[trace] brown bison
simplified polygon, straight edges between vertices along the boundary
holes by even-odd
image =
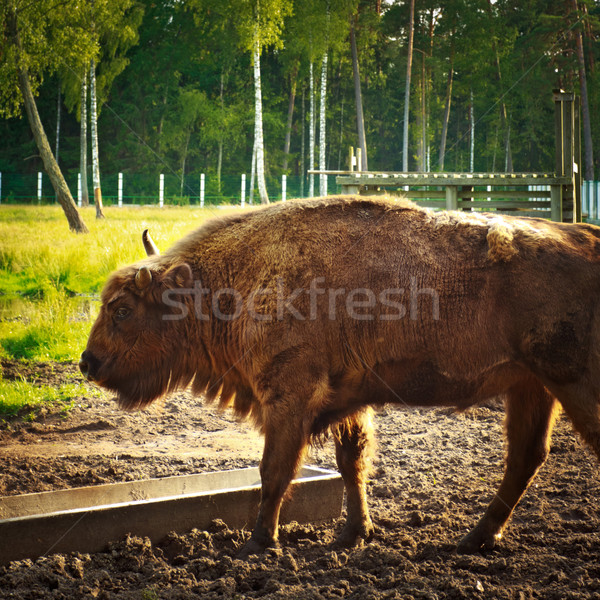
[[[245,554],[257,552],[277,541],[280,504],[310,441],[329,432],[335,441],[337,462],[347,489],[347,520],[337,542],[348,545],[373,533],[366,500],[366,472],[372,436],[370,407],[391,403],[403,406],[452,406],[462,410],[500,394],[505,397],[508,447],[504,480],[481,520],[458,545],[463,552],[492,546],[500,536],[509,516],[547,455],[553,423],[560,403],[583,438],[600,453],[600,229],[592,226],[560,224],[544,220],[475,213],[433,212],[401,200],[338,197],[280,204],[209,221],[161,255],[146,234],[144,240],[149,257],[112,274],[102,294],[102,306],[79,366],[88,379],[116,392],[121,408],[141,409],[169,391],[191,385],[194,392],[250,418],[266,437],[261,465],[262,493],[259,515]]]

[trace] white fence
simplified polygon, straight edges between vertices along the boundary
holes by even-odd
[[[584,219],[587,214],[587,220],[593,222],[600,222],[600,181],[590,181],[588,180],[583,182],[582,191],[582,212],[584,216]]]

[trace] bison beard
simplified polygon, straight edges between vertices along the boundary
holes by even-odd
[[[330,432],[336,445],[336,459],[347,490],[347,520],[336,543],[348,545],[373,533],[366,500],[366,479],[372,445],[371,407],[391,403],[403,406],[454,406],[462,410],[495,396],[505,397],[507,450],[504,480],[481,520],[459,544],[460,551],[476,551],[496,544],[514,508],[548,454],[553,422],[561,404],[580,434],[600,457],[600,229],[589,225],[564,225],[543,220],[473,213],[431,212],[401,200],[340,197],[283,203],[208,222],[161,255],[145,231],[142,238],[149,257],[112,275],[102,294],[103,305],[79,364],[89,380],[116,391],[119,405],[127,409],[143,408],[159,396],[191,383],[193,391],[252,420],[266,438],[261,466],[262,492],[257,524],[243,553],[248,555],[276,543],[281,502],[309,443]]]

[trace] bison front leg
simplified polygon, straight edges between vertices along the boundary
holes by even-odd
[[[368,509],[366,491],[367,478],[373,442],[372,410],[368,408],[350,417],[340,424],[334,432],[337,464],[345,484],[347,496],[347,516],[345,524],[334,544],[348,547],[354,545],[361,538],[368,540],[372,536],[373,528]]]
[[[252,554],[259,554],[269,547],[277,545],[279,516],[283,499],[291,481],[294,477],[301,462],[307,443],[307,439],[301,419],[295,419],[293,414],[271,414],[265,429],[265,442],[263,455],[260,465],[261,485],[261,499],[256,524],[250,539],[240,553],[240,558],[245,558]]]
[[[500,487],[482,518],[472,531],[459,542],[457,550],[464,553],[472,553],[484,548],[492,548],[501,536],[504,527],[512,512],[539,468],[547,457],[549,450],[549,441],[555,419],[557,403],[554,398],[537,379],[532,378],[520,383],[509,391],[506,401],[506,433],[508,445],[505,474]]]

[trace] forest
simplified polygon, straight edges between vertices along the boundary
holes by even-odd
[[[49,171],[32,130],[21,77],[25,71],[49,146],[74,196],[77,173],[83,170],[95,190],[95,165],[105,181],[115,182],[121,172],[142,196],[162,172],[178,183],[178,196],[189,196],[188,183],[205,173],[215,193],[226,195],[227,186],[244,172],[264,202],[283,174],[297,180],[293,195],[319,194],[318,183],[305,175],[309,169],[348,169],[348,147],[362,147],[364,171],[553,171],[554,162],[554,89],[572,90],[580,96],[584,178],[594,179],[600,155],[597,133],[600,129],[599,2],[595,0],[241,0],[37,0],[6,0],[0,10],[0,167],[6,187],[10,177]],[[89,102],[90,72],[95,76],[94,102]],[[91,143],[97,122],[97,157]]]

